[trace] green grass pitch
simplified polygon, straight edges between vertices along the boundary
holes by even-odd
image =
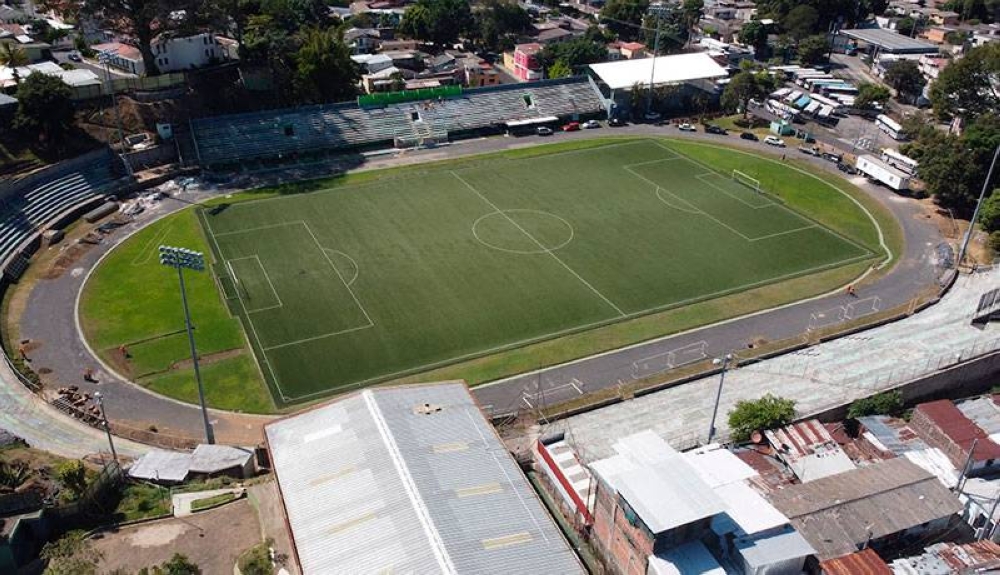
[[[353,388],[530,343],[872,258],[872,250],[785,206],[777,197],[757,192],[702,163],[654,141],[640,140],[569,152],[514,159],[508,157],[460,164],[316,193],[229,204],[199,211],[217,261],[214,269],[230,309],[241,317],[261,368],[281,404]]]

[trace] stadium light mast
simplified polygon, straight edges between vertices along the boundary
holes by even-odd
[[[128,175],[132,176],[132,169],[125,155],[125,143],[123,126],[118,104],[118,100],[116,96],[110,70],[110,62],[118,55],[116,49],[111,48],[99,51],[97,55],[99,63],[103,65],[108,85],[108,92],[113,104],[116,119],[117,131],[121,156],[125,166]]]
[[[711,443],[715,435],[716,429],[715,424],[727,369],[734,358],[733,354],[730,353],[721,358],[714,358],[711,363],[715,366],[721,366],[720,377],[714,404],[708,435],[708,439],[707,443]]]
[[[646,115],[649,116],[652,112],[652,100],[654,87],[656,56],[658,51],[659,41],[661,32],[662,14],[665,7],[661,4],[654,4],[649,7],[648,12],[656,17],[656,27],[654,40],[654,44],[651,61],[651,69],[649,87],[646,102]]]
[[[967,248],[973,234],[975,225],[978,220],[979,214],[993,175],[1000,152],[1000,144],[998,144],[995,152],[988,172],[985,179],[968,229],[963,240],[956,262],[956,266],[960,266],[966,254]]]
[[[192,362],[197,385],[207,444],[215,444],[214,435],[208,416],[205,400],[204,389],[199,367],[198,359],[186,292],[183,270],[204,271],[205,267],[204,254],[183,248],[159,245],[160,263],[166,266],[175,268],[178,274],[181,297],[184,311],[186,329],[189,341]]]

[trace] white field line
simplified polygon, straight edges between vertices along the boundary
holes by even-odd
[[[341,281],[353,299],[355,303],[362,312],[369,324],[367,327],[371,327],[375,325],[367,311],[361,303],[352,289],[332,260],[327,252],[320,243],[308,223],[302,221],[305,228],[314,241],[317,247],[323,254],[328,263]]]
[[[264,350],[269,351],[302,344],[354,332],[372,328],[374,324],[359,326],[306,338],[283,343],[263,348]]]
[[[802,227],[757,237],[749,241],[755,242],[781,236],[804,231],[814,229],[823,229],[822,227],[816,224],[806,226]]]
[[[698,146],[729,151],[765,161],[782,166],[814,179],[836,191],[847,198],[866,214],[877,232],[880,246],[887,256],[876,269],[882,269],[896,257],[886,244],[884,232],[876,219],[869,209],[862,204],[859,200],[839,187],[817,175],[790,164],[768,157],[729,147],[722,147],[712,144],[690,140],[687,143]],[[674,154],[681,155],[656,140],[652,140],[654,144]],[[705,166],[710,170],[712,168]],[[832,235],[834,232],[829,231]]]
[[[289,400],[293,399],[285,395],[284,391],[265,351],[255,327],[241,295],[238,286],[236,286],[237,296],[254,340],[261,351],[260,356],[262,356],[263,362],[258,359],[257,363],[266,384],[266,377],[264,377],[262,363],[267,369],[271,376],[273,382],[283,400]],[[220,258],[224,257],[215,234],[212,229],[209,219],[205,216],[204,220],[209,236],[216,247],[216,251]],[[257,357],[258,354],[254,351],[254,346],[250,345],[250,350],[253,356]]]
[[[167,225],[161,230],[154,234],[152,238],[146,243],[139,254],[132,260],[131,265],[136,266],[142,265],[149,261],[152,256],[156,252],[153,248],[154,245],[163,241],[169,234],[172,231],[173,225],[172,223]]]
[[[695,215],[703,215],[702,211],[692,205],[686,200],[659,186],[657,186],[655,192],[656,198],[666,205],[671,208],[685,213],[689,213]],[[686,208],[678,206],[672,204],[660,195],[660,192],[664,192],[682,203],[688,204],[689,207]]]
[[[305,220],[293,220],[295,221],[290,221],[267,225],[223,232],[213,234],[217,237],[221,237],[248,233],[292,225],[299,224],[306,225]]]
[[[253,255],[227,260],[227,264],[230,269],[230,273],[233,274],[235,281],[239,281],[231,262],[252,259],[256,261],[270,287],[275,298],[278,303],[275,305],[251,309],[248,313],[254,313],[283,307],[283,303],[276,289],[258,255]]]
[[[546,247],[538,240],[508,215],[455,172],[453,170],[451,174],[479,197],[495,211],[503,215],[508,221],[522,232],[540,248],[544,252],[548,254],[594,293],[597,295],[616,311],[622,317],[628,317],[626,313],[564,262],[551,250]]]
[[[457,356],[444,360],[378,375],[325,390],[284,399],[296,401],[336,393],[407,374],[419,373],[458,363],[462,361],[522,346],[549,340],[565,335],[613,323],[621,320],[604,320],[579,325],[536,337],[523,339]],[[677,307],[681,307],[687,304],[778,282],[793,277],[804,276],[827,269],[833,269],[868,258],[867,254],[767,279],[646,309],[626,315],[623,319],[638,317]],[[831,294],[821,294],[811,298],[793,302],[774,308],[769,308],[743,316],[732,318],[683,332],[668,335],[654,341],[675,337],[717,325],[740,319],[757,315],[826,296]],[[616,353],[624,349],[630,349],[652,343],[647,341],[600,353],[594,356]],[[575,363],[586,360],[593,356],[589,356],[529,373],[539,373],[562,365]],[[493,385],[500,382],[529,375],[525,373],[490,382],[484,385]]]
[[[754,210],[764,209],[780,205],[769,199],[767,199],[767,203],[756,205],[746,201],[738,196],[731,193],[727,190],[707,180],[706,177],[713,177],[722,178],[722,176],[714,172],[695,175],[695,178],[707,185],[720,191],[731,198],[741,203]]]

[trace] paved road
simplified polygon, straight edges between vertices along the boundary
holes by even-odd
[[[43,345],[32,353],[36,369],[45,366],[61,384],[72,383],[89,390],[102,389],[110,418],[143,427],[154,422],[161,432],[199,438],[202,432],[200,415],[195,407],[155,395],[98,368],[98,385],[82,383],[81,371],[84,366],[98,366],[72,323],[50,319],[74,317],[76,296],[87,272],[101,256],[129,233],[172,211],[220,191],[208,193],[183,195],[163,202],[105,244],[94,248],[58,279],[41,281],[32,293],[22,320],[22,336],[39,340]],[[611,353],[551,368],[477,388],[475,392],[480,402],[494,413],[505,413],[543,396],[551,403],[632,379],[635,361],[692,344],[709,356],[744,347],[752,337],[781,338],[803,332],[812,313],[845,304],[844,296],[838,292],[825,298],[791,306]],[[892,211],[902,221],[908,248],[894,271],[859,291],[859,300],[879,296],[883,308],[905,302],[937,279],[932,249],[939,241],[935,227],[917,218],[921,208],[914,202],[894,195],[884,189],[870,187],[861,179],[855,182]],[[403,154],[370,156],[360,169],[367,170],[559,141],[605,135],[666,135],[726,143],[756,153],[774,153],[761,144],[701,134],[683,134],[672,128],[633,125],[627,128],[560,134],[551,139],[529,138],[494,138],[465,141],[455,145]],[[255,444],[260,438],[260,427],[267,418],[212,411],[211,418],[220,442]],[[830,171],[832,164],[804,156],[798,160],[811,162]],[[273,174],[273,179],[289,179],[287,171]],[[307,167],[295,170],[299,178],[310,174]],[[243,180],[232,183],[232,187],[243,185]]]

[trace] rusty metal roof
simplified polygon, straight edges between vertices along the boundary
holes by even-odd
[[[1000,459],[1000,445],[991,440],[983,430],[957,408],[952,401],[944,399],[921,404],[916,407],[914,411],[922,413],[940,429],[949,438],[967,452],[971,449],[973,442],[977,441],[973,460],[978,461],[984,461],[992,459]]]
[[[888,566],[874,550],[869,548],[859,552],[821,562],[820,566],[824,575],[893,575],[892,571]]]

